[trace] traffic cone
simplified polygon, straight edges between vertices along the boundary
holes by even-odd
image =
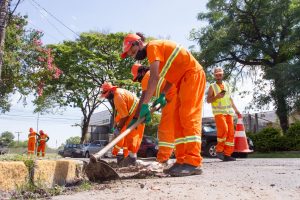
[[[234,142],[235,144],[234,148],[234,152],[238,152],[247,153],[253,152],[253,151],[249,149],[249,145],[248,144],[246,135],[245,130],[243,123],[243,120],[242,115],[238,115],[238,119],[237,121],[235,133],[234,138]]]

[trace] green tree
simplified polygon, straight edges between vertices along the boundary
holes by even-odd
[[[42,77],[50,76],[54,73],[48,70],[46,65],[37,59],[47,56],[45,52],[41,52],[42,49],[40,39],[43,35],[43,33],[35,30],[25,28],[27,24],[27,16],[11,15],[6,28],[3,63],[0,85],[0,111],[3,112],[9,111],[10,107],[10,102],[9,98],[11,94],[18,92],[22,95],[20,99],[26,100],[26,96],[34,91],[38,91],[38,85],[41,81]]]
[[[94,32],[90,32],[88,33],[82,33],[76,41],[65,41],[61,44],[53,45],[48,45],[52,50],[54,58],[54,62],[62,71],[62,75],[57,79],[49,79],[45,78],[43,81],[44,85],[43,91],[43,95],[39,96],[34,103],[37,105],[36,111],[41,112],[45,112],[55,107],[63,107],[68,106],[80,108],[82,115],[82,124],[78,125],[81,127],[82,133],[81,142],[83,142],[87,133],[91,116],[95,110],[103,101],[99,98],[100,92],[99,86],[106,81],[110,81],[116,84],[129,84],[125,81],[121,82],[118,80],[125,80],[131,78],[130,72],[130,68],[134,61],[128,59],[122,60],[120,57],[124,33],[120,33],[110,34]]]
[[[66,144],[80,144],[81,141],[81,137],[77,136],[75,137],[71,137],[66,140]]]
[[[258,73],[262,72],[262,79],[256,82],[256,91],[254,94],[254,101],[258,107],[266,105],[273,101],[276,108],[276,113],[279,118],[281,127],[285,132],[288,128],[288,116],[291,111],[299,106],[299,94],[300,90],[299,86],[300,72],[300,28],[299,24],[300,18],[300,0],[272,0],[268,1],[258,0],[210,0],[207,5],[209,11],[198,15],[198,20],[207,20],[210,24],[199,30],[193,30],[191,33],[191,38],[197,41],[202,49],[198,59],[204,66],[209,69],[217,65],[222,65],[225,69],[227,75],[236,73],[241,74],[246,70]],[[262,80],[268,80],[267,84]]]
[[[157,134],[158,126],[160,122],[161,116],[161,114],[156,113],[155,112],[152,116],[151,122],[150,123],[146,125],[144,133],[144,135],[151,136],[155,138],[157,138]]]
[[[6,131],[2,133],[1,132],[0,141],[0,142],[6,144],[10,144],[12,141],[13,143],[14,137],[13,133],[9,132],[10,131]]]

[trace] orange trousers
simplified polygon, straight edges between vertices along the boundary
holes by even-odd
[[[29,138],[28,143],[28,154],[34,154],[35,152],[36,140],[33,138]]]
[[[218,152],[222,152],[227,156],[231,156],[234,150],[234,129],[233,116],[229,115],[218,114],[220,115],[215,115],[215,120],[217,131],[217,140],[218,142],[216,147],[216,151]]]
[[[42,144],[38,145],[37,152],[37,156],[40,156],[40,152],[42,152],[42,157],[46,156],[45,155],[46,144],[44,143],[40,143]]]
[[[202,112],[205,89],[206,81],[205,73],[202,69],[198,71],[192,71],[186,72],[177,87],[178,92],[174,114],[175,132],[175,148],[176,162],[180,164],[189,164],[195,166],[202,166],[201,147],[201,141],[202,119]]]
[[[133,153],[137,153],[139,149],[143,136],[145,125],[144,123],[139,125],[126,136],[115,145],[112,151],[113,156],[114,155],[117,155],[120,149],[123,148],[123,153],[124,157],[127,157],[129,154],[129,152]],[[123,129],[122,128],[121,133],[124,132],[129,124],[133,117],[133,114],[126,122]]]
[[[157,161],[162,163],[167,161],[170,157],[173,151],[174,147],[174,110],[175,108],[177,95],[175,93],[169,100],[167,94],[167,102],[166,106],[162,108],[162,113],[160,123],[158,127],[158,137],[159,141],[158,146],[159,147],[157,155]]]

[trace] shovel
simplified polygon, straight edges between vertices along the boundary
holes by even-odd
[[[89,180],[94,181],[100,180],[100,181],[116,179],[120,178],[117,172],[106,162],[102,160],[101,159],[102,156],[109,150],[113,147],[122,139],[126,136],[134,129],[145,120],[145,117],[142,118],[137,120],[135,123],[120,134],[108,144],[98,152],[90,156],[90,161],[86,167],[85,171],[89,179]],[[160,104],[157,104],[156,106],[151,109],[151,113],[155,112],[156,111],[160,108]]]

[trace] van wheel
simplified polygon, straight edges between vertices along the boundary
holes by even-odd
[[[86,158],[90,158],[89,152],[86,152],[85,155]]]
[[[217,156],[216,153],[216,148],[217,142],[213,142],[209,143],[206,147],[205,151],[205,155],[209,157],[214,158]]]
[[[146,153],[146,157],[155,157],[155,153],[151,150],[147,150]]]
[[[237,158],[247,158],[248,156],[248,154],[247,153],[243,153],[235,152],[230,156]]]

